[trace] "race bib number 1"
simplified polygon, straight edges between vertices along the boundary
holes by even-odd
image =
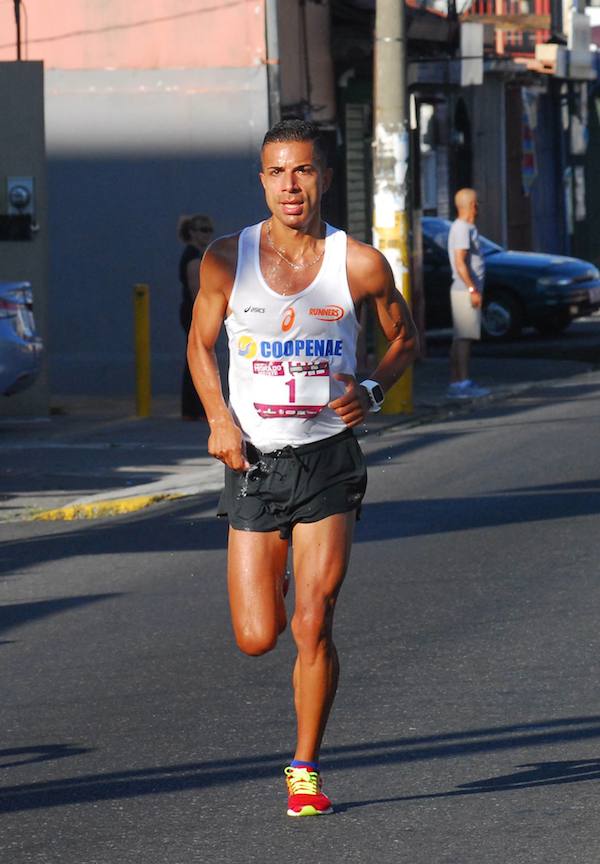
[[[315,416],[330,402],[330,384],[329,361],[320,359],[312,361],[253,361],[253,375],[254,391],[261,401],[254,401],[254,406],[261,418],[310,418]]]

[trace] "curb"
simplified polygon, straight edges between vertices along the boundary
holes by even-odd
[[[115,489],[75,500],[54,509],[31,511],[26,521],[71,521],[81,519],[91,519],[135,513],[154,504],[220,490],[223,484],[223,467],[212,460],[207,460],[208,464],[198,466],[192,471],[183,475],[170,475],[154,482],[125,489]]]
[[[180,499],[190,493],[178,492],[165,492],[151,495],[140,495],[126,498],[89,502],[80,502],[49,510],[35,513],[30,516],[30,521],[70,521],[78,519],[91,519],[132,513],[148,507],[162,501]]]

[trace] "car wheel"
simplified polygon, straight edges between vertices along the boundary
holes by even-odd
[[[569,326],[572,320],[571,316],[566,312],[558,312],[554,315],[534,322],[535,328],[542,337],[550,338],[560,336]]]
[[[521,332],[523,323],[523,315],[521,307],[517,299],[507,291],[496,289],[492,289],[484,293],[484,304],[482,314],[482,329],[484,338],[493,341],[500,341],[518,338]]]

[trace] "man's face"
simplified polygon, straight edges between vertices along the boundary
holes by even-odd
[[[262,169],[260,177],[264,190],[267,205],[276,219],[291,228],[300,228],[307,227],[315,217],[320,218],[320,204],[322,196],[331,183],[331,170],[323,168],[315,153],[312,142],[293,142],[276,142],[265,145],[262,152]]]

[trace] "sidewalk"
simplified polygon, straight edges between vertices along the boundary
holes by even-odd
[[[159,501],[201,494],[215,494],[222,486],[223,466],[207,455],[207,425],[180,421],[178,413],[178,396],[154,398],[152,418],[142,419],[135,417],[133,399],[104,399],[71,396],[54,398],[54,413],[48,418],[20,418],[0,417],[0,522],[28,519],[59,519],[92,518],[136,511]],[[576,361],[501,357],[473,357],[472,378],[493,390],[483,403],[505,399],[542,381],[555,380],[589,372],[591,365]],[[372,415],[360,434],[372,434],[391,426],[413,426],[476,409],[475,403],[449,402],[446,398],[448,365],[446,357],[432,357],[414,366],[414,411],[413,415]]]

